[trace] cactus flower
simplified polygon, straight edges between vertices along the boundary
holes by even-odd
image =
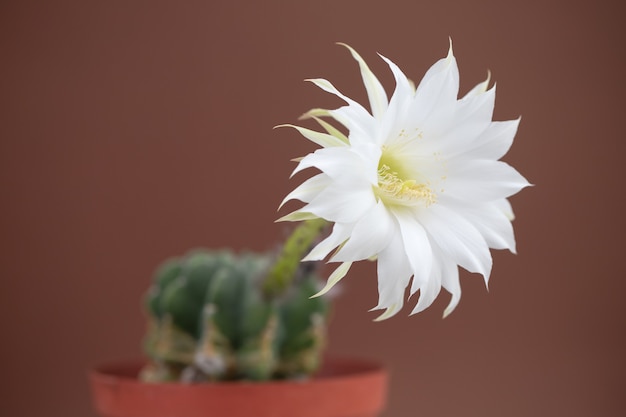
[[[458,100],[459,78],[457,64],[450,45],[448,55],[434,64],[416,87],[393,62],[383,56],[395,79],[395,89],[389,100],[380,82],[364,61],[352,48],[345,45],[358,64],[369,100],[371,112],[336,89],[329,81],[322,79],[308,80],[322,89],[342,99],[347,105],[334,110],[314,109],[302,116],[319,121],[324,133],[288,124],[321,148],[301,158],[293,174],[309,168],[321,171],[305,181],[287,196],[283,202],[296,199],[305,203],[303,207],[281,218],[287,222],[320,218],[332,223],[332,231],[303,260],[327,260],[341,263],[328,278],[324,293],[345,276],[353,262],[369,259],[377,262],[379,301],[375,309],[385,309],[379,320],[391,317],[402,308],[407,286],[411,295],[419,293],[419,299],[412,313],[420,312],[430,306],[444,287],[452,296],[444,313],[446,317],[457,305],[461,295],[458,267],[481,274],[487,284],[492,266],[491,249],[507,249],[515,253],[515,240],[511,222],[513,215],[507,198],[530,184],[515,169],[499,159],[510,149],[520,120],[492,121],[496,87],[488,88],[489,78]],[[345,127],[347,135],[326,121],[324,117],[332,119]]]

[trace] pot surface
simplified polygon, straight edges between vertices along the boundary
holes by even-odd
[[[143,365],[140,361],[105,365],[91,372],[90,379],[95,407],[103,417],[377,417],[385,405],[388,376],[386,370],[378,364],[362,360],[331,358],[326,360],[324,365],[317,375],[306,381],[237,382],[206,384],[158,383],[145,383],[138,380],[137,375]]]

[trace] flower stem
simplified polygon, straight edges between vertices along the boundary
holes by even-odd
[[[307,220],[300,223],[288,238],[283,247],[281,252],[266,276],[263,285],[263,291],[266,296],[271,298],[276,297],[283,293],[291,284],[296,277],[301,260],[310,249],[314,241],[325,227],[327,223],[324,219],[317,219]]]

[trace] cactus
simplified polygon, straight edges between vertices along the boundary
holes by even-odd
[[[145,303],[149,318],[149,325],[144,348],[151,361],[142,371],[140,377],[146,381],[185,381],[189,382],[235,380],[239,379],[256,380],[299,377],[310,374],[317,369],[325,342],[328,301],[322,297],[310,298],[320,289],[318,278],[307,264],[300,264],[289,279],[292,284],[278,293],[275,286],[267,285],[267,279],[280,263],[271,256],[250,253],[234,254],[228,251],[195,250],[185,256],[166,261],[156,271],[153,283],[146,297]],[[288,242],[282,253],[293,251]],[[302,238],[296,244],[303,246]]]

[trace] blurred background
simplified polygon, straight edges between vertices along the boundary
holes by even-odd
[[[536,185],[513,198],[518,255],[497,251],[488,292],[480,276],[462,274],[463,297],[454,315],[440,319],[449,297],[445,291],[428,311],[409,318],[410,307],[387,322],[373,323],[376,314],[367,312],[377,301],[374,264],[359,264],[345,280],[332,323],[330,353],[370,357],[385,362],[393,374],[388,407],[383,417],[438,416],[625,416],[626,324],[622,298],[626,289],[623,261],[624,237],[624,158],[625,36],[622,8],[617,1],[322,1],[314,2],[269,0],[220,2],[86,1],[3,1],[0,5],[0,264],[2,268],[0,294],[0,415],[10,417],[92,417],[86,370],[100,362],[139,356],[145,321],[139,302],[159,261],[197,246],[271,250],[288,232],[288,225],[276,224],[278,202],[306,176],[288,180],[295,158],[315,148],[292,130],[271,130],[276,124],[291,123],[312,107],[336,108],[343,103],[302,80],[324,76],[352,98],[366,99],[355,62],[335,41],[347,42],[360,52],[390,92],[394,81],[377,51],[394,60],[413,80],[419,80],[430,65],[447,54],[449,35],[461,70],[461,95],[485,78],[489,69],[498,88],[494,120],[523,119],[513,147],[505,159]]]

